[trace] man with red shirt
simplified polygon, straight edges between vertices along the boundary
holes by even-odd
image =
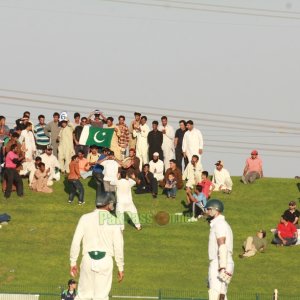
[[[297,232],[295,225],[288,221],[288,219],[286,215],[282,215],[280,221],[280,222],[277,227],[277,232],[274,237],[272,241],[272,244],[288,246],[293,245],[297,242],[298,235]]]
[[[214,185],[208,178],[209,175],[207,171],[203,171],[201,177],[202,181],[197,184],[201,186],[202,186],[202,192],[206,197],[206,199],[209,199],[212,192],[214,188]]]
[[[12,144],[11,149],[6,156],[5,160],[5,164],[4,179],[5,179],[7,183],[5,192],[4,196],[5,198],[9,198],[11,194],[13,182],[14,183],[16,184],[17,195],[20,197],[24,196],[23,195],[23,183],[21,178],[19,174],[16,169],[21,163],[24,158],[24,153],[23,156],[19,158],[17,144]]]
[[[257,150],[253,150],[251,153],[251,157],[246,160],[245,168],[244,169],[242,179],[241,179],[244,184],[253,183],[255,180],[263,177],[262,162],[262,161],[258,156],[258,152]]]

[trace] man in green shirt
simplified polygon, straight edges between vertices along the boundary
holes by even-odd
[[[265,250],[267,245],[266,236],[266,231],[264,230],[259,230],[256,234],[255,236],[249,236],[244,243],[243,247],[244,251],[243,253],[238,256],[241,258],[250,257],[255,255],[257,252],[261,252]]]

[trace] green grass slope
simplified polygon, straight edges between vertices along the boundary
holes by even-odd
[[[14,192],[9,200],[5,200],[2,194],[0,200],[0,214],[5,212],[13,216],[10,225],[0,228],[0,290],[13,290],[17,287],[26,290],[43,291],[47,285],[58,286],[65,283],[69,278],[69,248],[76,225],[81,215],[94,209],[95,188],[88,178],[84,183],[86,205],[68,204],[65,182],[55,183],[53,195],[30,192],[26,187],[24,198],[19,199]],[[182,218],[176,218],[173,214],[185,210],[180,202],[185,198],[184,191],[179,191],[176,200],[171,200],[161,195],[154,201],[150,195],[133,196],[139,212],[144,219],[143,230],[139,232],[127,223],[124,234],[125,244],[125,278],[122,284],[118,284],[114,276],[113,288],[156,290],[161,289],[188,290],[196,290],[205,295],[207,290],[206,283],[208,264],[207,248],[209,227],[206,221],[201,219],[196,223],[188,223]],[[264,178],[251,185],[243,185],[238,178],[234,178],[234,185],[232,194],[213,193],[212,197],[224,201],[226,218],[232,227],[234,235],[234,250],[235,272],[229,291],[233,293],[262,293],[271,294],[275,287],[283,294],[296,295],[298,291],[298,262],[300,247],[275,247],[269,243],[267,252],[248,259],[238,259],[244,239],[249,235],[254,235],[257,229],[266,228],[268,243],[273,238],[270,229],[276,227],[281,214],[287,207],[289,200],[299,200],[298,181],[293,179],[276,179]],[[159,211],[167,211],[171,216],[171,222],[165,226],[160,226],[153,221],[151,216]]]

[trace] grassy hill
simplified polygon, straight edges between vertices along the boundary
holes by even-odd
[[[84,183],[86,194],[86,205],[67,204],[66,182],[62,181],[54,184],[55,193],[49,194],[33,193],[26,188],[24,198],[18,198],[14,192],[9,200],[4,200],[2,193],[0,200],[0,214],[5,212],[13,216],[10,225],[0,228],[0,290],[25,290],[40,291],[65,284],[69,278],[69,248],[79,216],[94,209],[95,189],[88,178]],[[209,225],[202,219],[195,223],[188,223],[183,219],[175,219],[173,214],[184,210],[180,200],[185,199],[184,191],[179,191],[176,200],[170,200],[161,195],[154,201],[150,195],[133,196],[139,213],[148,216],[147,222],[143,224],[143,230],[139,232],[128,224],[124,233],[125,243],[125,278],[122,284],[118,284],[115,277],[113,283],[113,288],[156,290],[161,289],[188,290],[196,290],[202,295],[207,295],[206,283],[208,264],[207,248]],[[247,259],[238,258],[244,239],[249,235],[254,235],[257,229],[266,229],[268,242],[273,238],[270,229],[276,227],[281,214],[288,206],[289,200],[299,200],[298,180],[292,179],[278,179],[264,178],[251,185],[243,185],[238,178],[234,178],[234,185],[232,194],[213,193],[213,197],[224,201],[226,218],[232,227],[234,235],[234,250],[235,272],[228,294],[253,293],[263,293],[271,295],[275,287],[283,294],[297,295],[299,290],[298,283],[298,263],[300,247],[276,247],[270,244],[266,252]],[[160,227],[150,217],[161,210],[166,211],[172,216],[170,224]]]

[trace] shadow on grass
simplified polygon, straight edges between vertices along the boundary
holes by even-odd
[[[69,185],[67,177],[65,177],[63,182],[64,186],[64,192],[68,194],[69,194],[70,188],[69,190]]]
[[[298,183],[296,184],[299,192],[300,192],[300,183]]]

